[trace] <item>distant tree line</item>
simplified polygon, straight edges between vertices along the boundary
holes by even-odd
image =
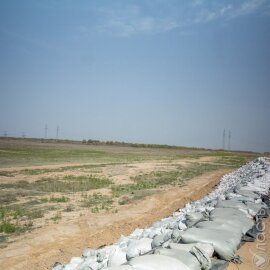
[[[126,146],[142,148],[162,148],[181,149],[191,149],[190,147],[176,146],[172,145],[160,144],[151,144],[133,143],[126,142],[112,141],[103,141],[90,139],[86,140],[85,139],[81,141],[83,144],[94,145],[105,145],[122,146]],[[191,148],[194,149],[202,149],[200,148]]]

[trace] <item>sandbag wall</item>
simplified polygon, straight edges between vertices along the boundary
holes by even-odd
[[[225,175],[216,189],[200,200],[187,204],[184,208],[177,211],[171,216],[154,223],[151,227],[143,229],[137,229],[129,236],[121,236],[117,243],[97,250],[85,249],[81,257],[74,257],[66,266],[56,262],[52,270],[98,270],[102,269],[115,270],[146,270],[181,269],[185,270],[214,269],[225,269],[229,261],[241,264],[241,258],[235,255],[236,250],[246,241],[254,241],[257,233],[258,223],[264,218],[268,216],[269,208],[270,168],[270,163],[264,158],[259,158],[232,173]]]

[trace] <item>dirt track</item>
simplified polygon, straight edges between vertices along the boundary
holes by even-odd
[[[208,173],[187,182],[187,185],[181,188],[174,188],[148,197],[141,201],[126,205],[120,207],[118,213],[104,214],[98,214],[88,213],[84,216],[74,218],[67,221],[37,229],[30,233],[23,236],[15,242],[0,251],[0,264],[4,270],[14,269],[18,270],[25,269],[29,270],[44,269],[48,269],[52,266],[54,262],[59,261],[64,263],[69,261],[72,256],[80,256],[84,247],[96,248],[100,246],[110,244],[114,242],[119,238],[121,234],[128,235],[137,227],[143,228],[162,218],[167,216],[177,209],[182,207],[188,202],[201,198],[211,191],[215,185],[219,182],[221,176],[231,171],[228,169]]]

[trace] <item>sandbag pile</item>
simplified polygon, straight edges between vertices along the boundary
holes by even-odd
[[[240,264],[241,260],[235,253],[241,244],[246,241],[254,241],[256,237],[256,224],[263,218],[267,217],[270,205],[269,200],[270,178],[270,163],[264,158],[259,158],[232,173],[223,176],[217,188],[200,200],[187,204],[184,208],[177,211],[171,216],[154,223],[151,227],[143,229],[136,229],[129,237],[121,236],[116,244],[96,250],[85,249],[81,257],[74,257],[66,266],[57,262],[51,270],[99,270],[103,269],[114,270],[155,270],[172,269],[184,270],[215,269],[219,264],[219,269],[225,269],[226,263],[230,261]]]

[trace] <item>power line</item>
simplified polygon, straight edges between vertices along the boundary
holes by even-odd
[[[222,149],[225,150],[225,144],[226,136],[226,132],[225,127],[223,131],[222,142]]]
[[[228,150],[232,149],[231,148],[231,132],[229,129],[228,138]]]
[[[60,129],[58,124],[56,131],[56,139],[58,139],[59,135],[59,131]]]
[[[47,136],[48,126],[49,125],[45,124],[45,139],[47,139]]]

